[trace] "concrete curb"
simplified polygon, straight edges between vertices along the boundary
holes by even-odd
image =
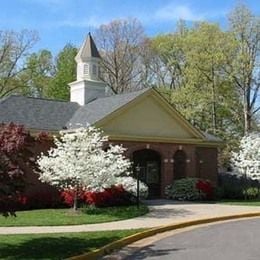
[[[115,250],[137,241],[159,233],[172,230],[179,229],[191,226],[216,222],[235,219],[255,217],[260,217],[260,212],[258,213],[247,213],[231,215],[218,217],[199,219],[188,221],[181,222],[177,224],[171,224],[150,229],[124,238],[113,242],[91,252],[69,258],[69,260],[94,260],[100,257],[110,253]]]

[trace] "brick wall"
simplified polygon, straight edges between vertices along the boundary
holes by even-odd
[[[171,184],[174,180],[174,163],[173,158],[176,151],[180,149],[184,151],[187,159],[186,163],[186,175],[189,177],[199,177],[211,180],[215,185],[217,182],[217,148],[210,148],[196,147],[195,145],[181,144],[157,143],[134,142],[126,141],[111,141],[112,144],[122,144],[126,149],[127,147],[126,156],[131,159],[134,151],[146,149],[151,149],[159,153],[161,157],[161,196],[164,197],[164,190],[167,185]],[[198,163],[202,161],[204,163]]]
[[[197,177],[204,178],[209,180],[215,185],[217,185],[217,150],[216,148],[198,147],[196,149],[196,158],[197,156],[196,163],[197,161],[196,166]]]

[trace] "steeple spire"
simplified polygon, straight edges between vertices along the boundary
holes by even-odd
[[[89,31],[88,35],[82,45],[78,53],[75,58],[76,62],[85,62],[90,58],[98,58],[100,59],[101,57],[98,51],[95,43],[92,37],[90,32]]]
[[[80,105],[84,105],[90,102],[99,97],[105,96],[107,91],[106,88],[106,84],[100,79],[99,74],[99,69],[101,58],[94,41],[90,33],[89,33],[79,50],[75,58],[77,65],[77,80],[69,84],[70,87],[71,101],[79,103]]]

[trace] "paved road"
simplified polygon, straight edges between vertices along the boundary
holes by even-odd
[[[126,260],[150,259],[154,260],[158,259],[163,260],[229,260],[260,260],[260,219],[259,219],[243,220],[208,226],[196,229],[186,232],[174,235],[158,241],[150,245],[145,247],[130,257]]]

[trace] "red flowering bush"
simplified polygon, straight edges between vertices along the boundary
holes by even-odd
[[[27,194],[21,194],[21,196],[19,196],[19,209],[35,209],[54,208],[58,208],[63,206],[64,208],[64,204],[60,195],[58,191],[48,190],[42,190],[38,191],[34,191]]]
[[[46,132],[43,131],[39,133],[37,137],[36,137],[38,141],[42,142],[53,138],[48,134],[50,133]]]
[[[39,134],[39,137],[34,137],[22,126],[12,123],[8,124],[0,124],[0,213],[6,216],[11,215],[15,215],[15,210],[19,209],[25,205],[29,200],[26,196],[21,194],[32,184],[27,183],[26,176],[28,169],[36,169],[35,160],[36,155],[34,154],[33,150],[40,142],[42,143],[47,137],[46,133]],[[39,200],[46,201],[44,197],[39,196]]]
[[[196,187],[203,195],[204,199],[209,200],[213,199],[213,195],[214,189],[212,185],[208,180],[198,179],[197,184],[196,182]]]
[[[31,139],[29,135],[22,126],[19,126],[11,123],[7,125],[0,123],[0,213],[6,216],[11,215],[15,215],[14,211],[19,203],[19,195],[23,190],[25,185],[24,176],[24,171],[22,165],[22,157],[21,155],[23,151],[25,146],[29,143]]]
[[[177,180],[173,183],[173,185],[166,186],[165,193],[167,197],[167,198],[177,200],[186,200],[190,201],[203,200],[209,200],[213,199],[213,193],[214,189],[211,183],[207,180],[200,179],[196,178],[185,178]]]
[[[104,191],[100,192],[90,192],[82,191],[78,192],[78,200],[79,204],[91,205],[99,207],[116,206],[123,205],[127,205],[131,204],[132,199],[130,194],[126,191],[124,189],[122,186],[112,186],[114,187],[104,189]],[[73,190],[65,190],[61,192],[61,196],[65,204],[69,206],[73,206],[74,198],[74,194],[75,194]]]
[[[76,191],[72,190],[66,189],[68,190],[63,190],[60,194],[60,195],[62,199],[65,204],[66,205],[72,207],[74,203],[75,192]],[[79,204],[80,204],[84,203],[85,193],[84,191],[78,191],[77,198]]]
[[[86,192],[85,195],[85,199],[86,203],[90,205],[94,205],[99,207],[112,206],[126,205],[131,204],[131,195],[121,186],[113,186],[113,187],[105,189],[104,191],[100,192]]]

